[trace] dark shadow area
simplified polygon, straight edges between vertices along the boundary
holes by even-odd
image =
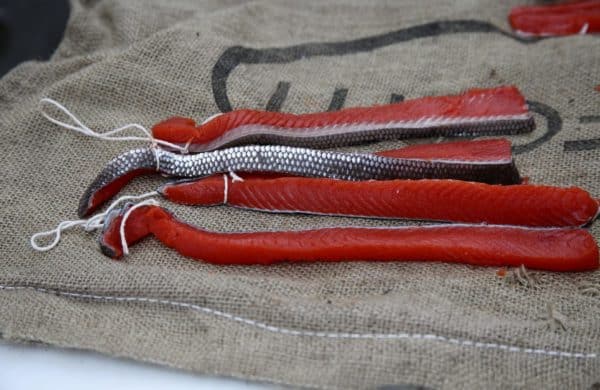
[[[63,36],[69,14],[69,5],[67,0],[0,0],[0,77],[5,74],[21,62],[29,60],[47,60],[56,49]]]

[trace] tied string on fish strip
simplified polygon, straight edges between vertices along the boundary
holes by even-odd
[[[40,110],[41,114],[49,121],[64,128],[75,131],[88,136],[109,141],[149,141],[155,154],[157,167],[157,171],[160,170],[160,157],[161,151],[160,146],[167,147],[178,151],[182,154],[187,154],[189,151],[189,147],[192,141],[192,138],[183,146],[159,139],[156,139],[148,129],[141,125],[136,123],[131,123],[108,131],[103,133],[95,131],[88,127],[64,106],[60,103],[50,98],[43,98],[39,101],[41,105]],[[52,105],[68,117],[73,123],[68,123],[60,120],[52,116],[44,110],[43,104]],[[144,136],[122,135],[125,132],[132,129],[143,132]],[[202,125],[223,114],[218,113],[209,117],[202,122]]]
[[[88,219],[70,220],[62,221],[53,229],[33,234],[30,239],[30,243],[33,248],[38,251],[47,251],[57,246],[60,241],[63,231],[71,229],[80,226],[86,231],[90,232],[103,227],[107,217],[118,205],[124,201],[141,201],[131,206],[125,213],[120,224],[119,231],[123,253],[125,255],[129,254],[125,233],[125,229],[126,221],[134,210],[140,207],[150,205],[158,206],[160,203],[154,199],[147,199],[160,195],[156,190],[139,195],[129,195],[123,196],[114,201],[104,212],[96,214]],[[228,180],[231,176],[231,183],[245,181],[233,171],[228,174],[224,174],[224,199],[223,203],[227,205],[228,195]],[[41,245],[36,241],[40,238],[54,236],[54,238],[48,245]]]
[[[124,201],[133,200],[142,200],[142,201],[130,207],[123,216],[119,229],[123,254],[126,255],[129,253],[125,235],[125,223],[130,214],[133,210],[142,206],[153,205],[157,206],[160,203],[154,199],[147,199],[159,195],[155,190],[141,195],[132,195],[123,196],[114,201],[104,212],[95,215],[88,219],[70,220],[62,221],[53,229],[33,234],[30,239],[30,243],[33,248],[38,251],[47,251],[57,246],[60,241],[63,231],[71,229],[80,226],[86,231],[90,232],[103,227],[107,217],[118,205]],[[48,245],[40,245],[37,241],[41,238],[54,236],[53,240]]]
[[[229,183],[229,177],[231,177],[231,181],[232,183],[237,182],[244,182],[244,179],[239,176],[234,172],[230,170],[229,174],[223,174],[224,186],[224,194],[223,205],[227,205],[228,201]]]
[[[50,98],[42,98],[40,102],[40,112],[49,121],[64,128],[75,131],[88,136],[109,141],[149,141],[155,154],[156,170],[160,171],[160,156],[162,152],[161,146],[165,146],[176,150],[183,154],[188,154],[192,138],[183,146],[166,141],[154,138],[149,130],[137,123],[132,123],[101,133],[93,130],[87,126],[62,104]],[[158,201],[149,198],[160,194],[155,191],[140,195],[130,196],[122,196],[115,201],[103,212],[88,219],[70,220],[62,221],[53,229],[33,234],[30,239],[31,246],[37,251],[47,251],[57,246],[60,241],[63,231],[80,226],[86,231],[90,232],[103,227],[106,217],[122,202],[128,200],[144,200],[129,208],[124,214],[119,229],[123,254],[128,256],[129,252],[125,234],[125,224],[132,211],[139,207],[147,205],[159,205]],[[52,116],[44,110],[43,104],[50,104],[67,116],[73,123],[67,123]],[[41,245],[36,241],[40,238],[54,236],[53,240],[48,245]],[[121,135],[131,128],[142,132],[144,136]],[[244,180],[233,172],[229,172],[233,182]],[[217,113],[207,118],[201,123],[202,125],[223,114]],[[225,186],[224,203],[227,203],[227,179],[225,179]]]

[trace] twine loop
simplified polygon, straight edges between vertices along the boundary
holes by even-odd
[[[154,199],[146,199],[159,195],[155,190],[144,194],[135,196],[129,195],[123,196],[114,201],[104,212],[95,215],[88,219],[68,220],[61,222],[53,229],[36,233],[31,236],[30,241],[32,248],[38,251],[47,251],[52,249],[57,246],[61,239],[62,232],[80,226],[86,231],[90,232],[103,227],[107,216],[122,202],[128,200],[145,200],[133,206],[126,213],[121,223],[120,232],[124,255],[128,253],[128,250],[125,238],[124,229],[124,223],[132,209],[145,205],[158,205],[159,203]],[[45,245],[38,243],[39,238],[54,237],[51,242]]]

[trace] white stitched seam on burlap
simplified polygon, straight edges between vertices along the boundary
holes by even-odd
[[[479,348],[501,350],[512,352],[560,357],[591,359],[598,358],[598,353],[585,353],[550,350],[538,348],[528,348],[504,344],[474,341],[431,334],[405,333],[382,334],[370,333],[363,334],[359,333],[354,333],[296,330],[278,327],[217,310],[189,303],[146,297],[125,297],[79,293],[37,287],[23,286],[0,285],[0,290],[27,290],[67,297],[112,302],[131,302],[154,303],[178,307],[186,308],[224,318],[268,331],[287,335],[328,338],[335,339],[377,339],[396,340],[400,339],[429,340],[444,342],[457,345]]]

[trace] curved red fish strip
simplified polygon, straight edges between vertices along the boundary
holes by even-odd
[[[562,4],[527,6],[514,7],[509,14],[509,20],[512,28],[522,35],[541,36],[573,35],[578,34],[587,34],[600,32],[600,1],[596,0],[590,0],[586,1],[581,1],[567,2]]]
[[[514,85],[488,89],[471,89],[460,95],[427,97],[386,105],[350,108],[337,111],[294,115],[296,114],[250,110],[238,110],[222,114],[198,126],[193,119],[178,117],[171,118],[155,125],[152,129],[155,138],[182,145],[189,144],[190,152],[198,152],[247,143],[268,143],[312,147],[332,147],[390,138],[396,139],[442,135],[490,135],[513,134],[534,130],[534,122],[524,98]]]
[[[421,227],[381,228],[359,228],[355,227],[320,229],[301,231],[262,232],[244,233],[220,233],[207,231],[180,221],[166,210],[158,206],[141,206],[131,211],[125,226],[125,234],[128,244],[132,244],[149,235],[153,235],[165,245],[188,257],[216,264],[265,265],[284,262],[347,261],[443,261],[485,266],[520,266],[551,271],[581,271],[598,269],[598,248],[592,236],[584,229],[545,229],[475,225],[449,225]],[[123,216],[122,212],[108,220],[101,238],[102,252],[113,258],[119,258],[122,254],[119,230]]]

